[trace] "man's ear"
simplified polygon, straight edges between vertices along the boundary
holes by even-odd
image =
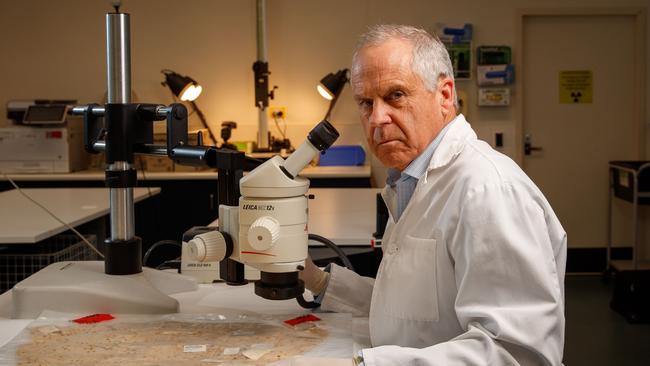
[[[441,109],[442,113],[446,116],[455,115],[455,109],[454,102],[456,97],[454,94],[454,82],[452,79],[443,77],[439,80],[438,87],[441,96],[440,101]]]

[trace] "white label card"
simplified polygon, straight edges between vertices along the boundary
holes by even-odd
[[[189,353],[206,352],[207,350],[207,345],[184,345],[183,350],[184,353]]]

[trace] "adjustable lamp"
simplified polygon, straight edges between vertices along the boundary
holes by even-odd
[[[345,85],[345,83],[349,81],[348,75],[349,69],[342,69],[334,74],[330,73],[321,79],[319,84],[317,87],[318,92],[326,99],[331,101],[327,112],[324,119],[329,120],[331,113],[335,104]]]
[[[165,80],[161,84],[168,87],[170,89],[174,96],[178,97],[181,101],[186,101],[190,103],[197,114],[202,124],[208,131],[210,137],[215,144],[218,141],[208,125],[205,117],[194,101],[198,98],[202,91],[202,87],[195,80],[190,77],[181,75],[169,69],[165,69],[161,71],[165,76]]]
[[[195,80],[187,76],[183,76],[170,70],[163,70],[162,72],[165,76],[165,80],[162,84],[168,86],[174,95],[176,95],[182,101],[192,102],[201,94],[202,88]]]

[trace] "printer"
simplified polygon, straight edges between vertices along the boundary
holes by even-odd
[[[12,122],[9,126],[0,128],[0,172],[7,173],[66,173],[86,169],[89,157],[83,147],[83,124],[81,118],[68,115],[68,110],[77,102],[73,100],[17,100],[7,102],[7,118]]]

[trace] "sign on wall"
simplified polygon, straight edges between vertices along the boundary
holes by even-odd
[[[562,104],[577,104],[584,103],[588,104],[592,103],[592,91],[593,87],[592,70],[566,70],[559,72],[559,102]]]

